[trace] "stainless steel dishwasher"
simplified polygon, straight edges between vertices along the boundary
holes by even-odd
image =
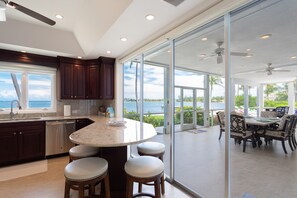
[[[58,154],[67,153],[72,146],[73,148],[74,144],[69,140],[69,135],[75,131],[75,120],[67,120],[63,121],[47,121],[46,124],[46,156],[54,155]]]

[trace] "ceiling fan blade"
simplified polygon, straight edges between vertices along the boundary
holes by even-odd
[[[229,53],[233,56],[248,56],[249,54],[249,53],[235,52],[233,52]]]
[[[279,70],[275,69],[275,70],[272,71],[274,72],[290,72],[290,70]]]
[[[30,16],[47,24],[52,26],[56,24],[56,22],[40,14],[25,7],[11,1],[8,4],[19,11],[24,13]]]

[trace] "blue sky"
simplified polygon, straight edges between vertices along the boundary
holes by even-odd
[[[151,66],[145,65],[144,70],[144,99],[163,99],[164,95],[164,68],[160,67]],[[203,83],[204,79],[203,75],[198,75],[191,72],[187,72],[178,70],[176,70],[175,77],[175,84],[182,86],[199,87],[203,87],[204,85]],[[124,98],[131,98],[135,99],[135,79],[136,63],[132,64],[130,69],[130,62],[124,66]],[[221,96],[225,93],[223,88],[219,86],[215,86],[213,92],[213,96]],[[138,77],[138,87],[140,80],[138,75]],[[178,97],[178,93],[176,93],[176,97]],[[138,67],[138,73],[139,71],[139,65]]]
[[[31,101],[37,100],[48,101],[51,99],[51,77],[48,75],[44,75],[28,74],[28,100]],[[8,72],[0,72],[0,100],[3,101],[10,101],[14,99],[17,99],[16,90],[15,92],[14,86],[12,82],[10,73]],[[17,80],[20,87],[21,89],[21,77],[22,77],[21,73],[16,73]]]

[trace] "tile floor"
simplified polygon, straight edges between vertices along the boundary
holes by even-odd
[[[252,148],[251,143],[247,143],[246,153],[242,153],[242,145],[237,144],[235,145],[233,139],[231,141],[231,198],[242,198],[246,192],[258,198],[290,198],[297,197],[297,151],[292,152],[287,144],[288,155],[284,153],[280,141],[275,141],[271,144],[267,146],[263,145],[259,148]],[[198,194],[206,198],[220,198],[224,197],[225,174],[224,173],[224,159],[225,142],[224,133],[220,141],[218,140],[219,134],[219,129],[216,125],[215,127],[206,128],[208,132],[197,133],[181,132],[176,133],[175,144],[176,144],[175,159],[176,171],[175,169],[176,180],[184,184]],[[166,144],[166,151],[164,160],[166,168],[165,172],[169,174],[169,135],[158,135],[153,139]],[[133,153],[136,153],[135,145],[132,149]]]
[[[64,169],[68,162],[68,157],[61,157],[57,158],[48,160],[48,171],[24,177],[3,182],[0,182],[0,197],[3,198],[63,198],[64,194],[64,177],[63,173]],[[165,191],[166,192],[163,198],[187,198],[189,197],[178,189],[166,182],[165,185],[166,188]],[[154,192],[152,187],[148,186],[144,186],[143,191]],[[77,198],[77,192],[71,190],[71,198]],[[133,189],[137,190],[137,186]]]

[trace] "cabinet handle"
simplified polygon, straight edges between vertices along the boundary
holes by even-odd
[[[22,135],[22,132],[19,132],[20,135]]]

